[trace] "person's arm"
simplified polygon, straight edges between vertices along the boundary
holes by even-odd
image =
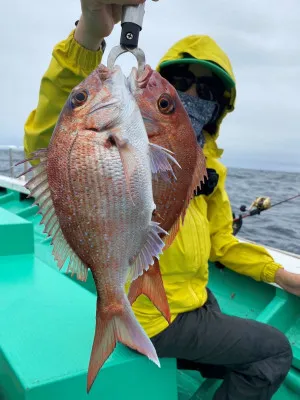
[[[257,245],[239,242],[237,238],[233,236],[232,221],[233,223],[232,212],[229,199],[225,189],[226,172],[226,168],[216,160],[213,160],[210,167],[217,169],[219,176],[219,182],[214,192],[208,199],[208,217],[210,225],[211,245],[211,250],[210,261],[218,261],[228,268],[238,273],[249,276],[258,281],[270,282],[275,282],[275,276],[282,266],[274,261],[274,260],[264,247]]]
[[[102,55],[102,50],[92,51],[81,46],[74,38],[74,31],[72,31],[68,38],[57,44],[53,50],[51,62],[47,70],[42,79],[41,83],[37,108],[31,112],[25,124],[24,146],[27,157],[34,151],[41,148],[45,148],[48,146],[51,136],[59,115],[72,89],[90,74],[98,65],[101,61]]]
[[[101,45],[103,38],[109,36],[114,26],[121,19],[122,5],[135,5],[143,3],[146,0],[81,0],[82,14],[75,31],[72,31],[68,38],[57,44],[52,53],[52,58],[49,66],[41,81],[38,104],[36,109],[31,112],[25,124],[24,147],[26,156],[29,158],[31,153],[41,148],[47,148],[54,128],[60,113],[72,89],[88,76],[98,65],[101,61],[103,55]]]

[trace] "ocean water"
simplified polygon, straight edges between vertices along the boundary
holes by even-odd
[[[248,208],[257,197],[270,197],[271,205],[294,196],[300,193],[300,173],[278,172],[270,171],[229,168],[226,186],[227,191],[229,195],[233,211],[238,216],[240,212],[239,209],[241,205],[246,205]],[[261,213],[260,215],[248,217],[243,220],[243,225],[239,233],[239,236],[258,243],[298,254],[300,254],[300,197],[274,207]]]
[[[300,193],[300,173],[279,172],[259,170],[228,168],[228,175],[226,183],[226,187],[231,203],[233,212],[238,216],[240,212],[239,209],[241,205],[246,205],[248,208],[256,197],[270,197],[272,205]],[[282,204],[263,212],[259,215],[243,219],[243,225],[238,235],[243,238],[286,251],[300,254],[300,197],[296,199]],[[9,157],[7,151],[0,149],[0,174],[9,175],[10,173],[8,161]],[[13,156],[14,163],[24,158],[22,151],[14,151]],[[15,174],[22,171],[22,165],[14,170]]]

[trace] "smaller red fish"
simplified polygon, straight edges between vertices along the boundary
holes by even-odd
[[[205,157],[201,148],[198,144],[190,119],[174,87],[157,72],[147,65],[143,74],[138,76],[135,67],[128,79],[131,90],[138,104],[144,120],[150,144],[155,144],[172,151],[181,168],[173,167],[176,178],[175,182],[170,183],[171,175],[167,172],[162,174],[153,180],[153,192],[156,209],[154,220],[160,223],[161,227],[170,234],[165,239],[165,249],[171,245],[177,234],[180,227],[180,222],[184,223],[186,211],[197,187],[201,185],[207,175]],[[170,313],[166,295],[164,290],[158,260],[152,267],[131,284],[128,296],[132,305],[137,297],[142,294],[146,295],[170,323]]]

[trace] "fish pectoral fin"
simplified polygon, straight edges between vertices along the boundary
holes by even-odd
[[[144,270],[146,271],[149,269],[149,265],[154,265],[154,257],[159,258],[159,254],[161,254],[165,244],[159,234],[167,235],[167,233],[160,227],[158,223],[151,221],[145,243],[144,244],[131,267],[129,275],[129,281],[137,280],[136,279],[143,274]]]
[[[169,306],[163,282],[161,274],[158,260],[155,260],[154,265],[150,267],[148,271],[144,271],[142,276],[139,276],[136,280],[131,283],[128,295],[128,297],[130,304],[133,304],[139,296],[143,294],[148,297],[155,307],[158,309],[169,324],[171,323],[171,315]]]
[[[179,164],[176,160],[172,155],[172,152],[160,146],[153,143],[149,143],[151,168],[152,174],[157,175],[155,174],[160,174],[164,180],[170,181],[169,174],[170,173],[176,181],[176,177],[174,173],[171,165],[169,161],[171,161],[180,168],[181,168]]]
[[[132,200],[130,184],[131,177],[133,173],[137,168],[137,159],[135,156],[135,148],[131,145],[127,139],[120,139],[116,134],[110,134],[108,139],[111,144],[115,145],[118,149],[120,156],[122,164],[125,177],[126,186],[128,190],[129,194]]]

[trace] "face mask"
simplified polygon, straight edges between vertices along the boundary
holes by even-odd
[[[192,125],[196,135],[197,141],[202,148],[205,144],[205,140],[203,132],[203,127],[210,122],[213,122],[213,119],[216,118],[218,109],[219,108],[217,102],[202,99],[198,97],[192,96],[184,92],[177,91],[183,105],[190,118]]]

